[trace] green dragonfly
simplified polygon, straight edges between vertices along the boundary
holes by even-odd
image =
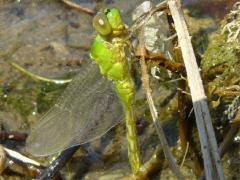
[[[90,54],[93,61],[86,71],[75,77],[54,106],[42,118],[38,124],[33,129],[27,141],[27,150],[34,155],[44,156],[59,152],[65,149],[88,142],[100,137],[117,124],[123,119],[124,114],[127,130],[128,151],[130,164],[134,174],[137,174],[141,165],[140,156],[136,131],[134,109],[134,97],[135,93],[134,84],[129,71],[128,59],[126,58],[125,49],[128,43],[127,38],[127,31],[121,18],[119,10],[115,8],[111,8],[98,13],[93,19],[93,25],[98,34],[93,43]]]

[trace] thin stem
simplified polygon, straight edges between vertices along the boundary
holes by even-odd
[[[170,12],[172,16],[177,34],[178,34],[178,38],[179,44],[181,48],[183,58],[186,69],[187,76],[193,104],[199,136],[204,163],[204,166],[207,180],[216,179],[223,180],[224,178],[223,170],[220,162],[220,158],[217,143],[215,136],[210,114],[208,107],[206,95],[205,94],[196,59],[191,42],[191,39],[188,32],[186,23],[184,19],[183,13],[181,9],[177,4],[176,0],[169,0],[167,1],[169,8]]]
[[[38,162],[23,155],[16,151],[9,149],[5,147],[3,147],[5,151],[8,155],[9,156],[20,161],[21,162],[25,164],[29,164],[39,167],[42,165]]]
[[[149,174],[153,174],[152,173],[157,171],[158,169],[162,168],[162,167],[164,163],[164,154],[161,147],[159,146],[157,146],[156,149],[150,159],[151,160],[149,160],[145,163],[144,163],[140,169],[140,170],[137,176],[140,180],[141,177],[142,179],[146,178]]]
[[[62,0],[62,2],[69,6],[69,7],[74,8],[82,12],[84,12],[91,15],[94,15],[95,12],[92,10],[88,8],[80,6],[80,5],[75,3],[68,0]]]
[[[16,69],[23,73],[24,74],[35,80],[38,80],[51,83],[60,84],[66,84],[71,82],[73,80],[71,79],[62,80],[58,79],[51,79],[40,76],[33,73],[27,70],[15,63],[11,61],[5,61],[7,62]]]
[[[181,180],[184,179],[184,178],[179,169],[176,163],[176,161],[174,157],[171,152],[170,147],[169,147],[161,124],[159,119],[158,118],[158,114],[155,106],[153,100],[151,93],[151,89],[149,85],[149,76],[147,72],[147,68],[145,60],[144,49],[144,31],[145,25],[143,25],[143,27],[141,31],[140,32],[140,39],[139,37],[141,52],[142,55],[141,62],[142,78],[143,88],[145,91],[147,99],[152,117],[158,136],[160,140],[161,145],[163,149],[164,154],[169,163],[169,165],[174,173],[175,173],[176,177]]]

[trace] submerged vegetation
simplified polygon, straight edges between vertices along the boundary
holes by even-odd
[[[224,156],[223,161],[225,174],[227,178],[232,179],[238,178],[240,170],[239,147],[239,132],[238,134],[239,126],[239,113],[240,80],[239,76],[240,70],[240,5],[238,1],[234,6],[230,13],[226,15],[225,19],[221,21],[221,25],[216,34],[212,38],[204,55],[201,62],[202,68],[202,73],[208,94],[209,101],[211,105],[211,109],[215,127],[218,140],[222,142],[220,148],[220,155]],[[224,155],[228,150],[229,151],[225,157]]]

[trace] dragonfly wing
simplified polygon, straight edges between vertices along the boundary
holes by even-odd
[[[38,124],[33,129],[27,141],[27,151],[37,156],[46,156],[63,150],[67,148],[85,143],[100,137],[110,129],[121,121],[123,117],[123,109],[114,90],[113,83],[100,74],[98,66],[95,64],[91,64],[89,68],[85,72],[78,75],[66,89],[53,108],[51,108],[49,112],[45,114]]]

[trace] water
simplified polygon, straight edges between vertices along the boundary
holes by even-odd
[[[114,106],[112,102],[118,103],[110,81],[103,82],[102,76],[88,75],[87,70],[91,69],[91,65],[84,70],[86,77],[92,79],[86,84],[77,86],[73,84],[79,81],[75,80],[67,89],[50,112],[44,116],[39,125],[39,118],[46,109],[40,104],[45,104],[49,107],[49,103],[39,102],[46,99],[56,99],[52,95],[56,92],[38,92],[44,88],[39,89],[39,85],[26,78],[16,71],[12,69],[4,62],[0,60],[0,79],[2,87],[11,82],[14,86],[4,93],[6,99],[12,98],[19,99],[18,103],[1,101],[1,106],[0,119],[12,130],[28,132],[28,127],[34,124],[38,124],[32,132],[31,139],[28,140],[28,150],[34,154],[39,155],[46,155],[63,150],[67,147],[93,140],[95,138],[99,137],[104,133],[112,126],[116,125],[123,118],[115,118],[117,114],[122,115],[121,104]],[[88,63],[88,53],[85,49],[90,46],[95,33],[93,31],[91,21],[92,17],[83,13],[67,7],[59,1],[50,1],[47,3],[44,1],[36,1],[21,0],[19,4],[17,1],[5,1],[1,4],[0,23],[1,28],[0,33],[1,40],[0,45],[0,55],[5,52],[11,52],[11,48],[18,50],[13,52],[9,58],[34,73],[54,78],[62,76],[68,72],[77,70],[82,71]],[[67,173],[73,180],[72,176],[76,176],[75,179],[80,179],[79,176],[91,179],[105,175],[114,174],[130,173],[127,156],[125,130],[123,126],[117,126],[113,133],[107,133],[107,135],[91,144],[94,154],[98,155],[95,161],[92,160],[93,153],[89,152],[87,157],[83,157],[77,153],[67,167]],[[213,13],[217,11],[209,10],[219,7],[214,5],[210,6],[206,1],[194,1],[186,0],[185,6],[190,5],[189,1],[196,5],[190,11],[189,15],[197,15],[200,11],[200,18],[193,19],[193,24],[189,23],[189,30],[196,29],[195,27],[203,24],[204,20],[207,19],[203,12]],[[139,136],[143,159],[148,160],[158,141],[151,124],[144,129],[143,135]],[[131,26],[131,14],[134,8],[142,2],[141,0],[129,1],[108,1],[100,7],[110,6],[118,7],[124,15],[124,21]],[[101,98],[105,100],[115,107],[114,114],[107,113],[110,120],[109,125],[105,125],[106,121],[99,121],[101,125],[97,126],[95,117],[105,111],[102,105],[89,107],[91,103],[94,105],[101,101]],[[176,98],[165,107],[171,110],[165,110],[163,106],[160,115],[163,120],[173,120],[177,119],[176,112]],[[160,90],[155,79],[152,84],[156,103],[161,103],[172,89],[161,86]],[[146,121],[148,113],[147,108],[136,106],[136,114]],[[70,60],[81,60],[83,64],[81,68],[72,66],[65,66]],[[67,93],[71,90],[78,91],[74,87],[78,88],[83,86],[82,92],[86,94],[79,99],[80,93],[78,93],[73,97],[74,93]],[[172,136],[175,125],[177,121],[171,121],[174,125],[170,126],[168,133]],[[79,1],[88,7],[94,9],[97,5]],[[72,109],[76,113],[71,113],[67,110],[72,108],[74,102],[78,107]],[[94,89],[100,90],[100,87],[104,89],[95,96]],[[70,120],[64,117],[70,114],[76,114]],[[84,175],[79,175],[84,169],[88,172]],[[101,86],[95,86],[95,82],[102,82]],[[193,167],[194,166],[187,161],[187,167]],[[140,102],[145,105],[145,99],[140,99]],[[208,1],[211,2],[231,2],[229,1]],[[81,72],[75,79],[81,78]],[[111,95],[113,100],[107,98],[107,96]],[[70,126],[73,127],[73,131],[69,131]],[[45,142],[42,138],[46,138],[49,142]],[[83,136],[83,131],[89,132]],[[83,78],[79,83],[84,83]],[[205,24],[209,28],[209,22]],[[185,172],[193,172],[188,169]],[[58,118],[52,120],[53,116]],[[82,112],[77,111],[82,108]],[[36,111],[36,115],[31,114]],[[48,125],[43,123],[50,122]],[[10,178],[5,176],[4,179]],[[39,139],[35,139],[38,135]],[[197,36],[198,39],[202,36]]]

